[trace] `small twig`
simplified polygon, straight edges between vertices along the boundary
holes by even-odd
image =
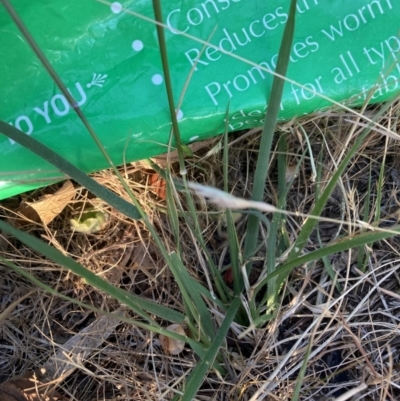
[[[376,287],[376,289],[380,292],[396,299],[400,300],[400,295],[394,292],[381,287],[368,278],[367,275],[357,268],[355,267],[353,267],[354,271],[361,276],[363,281],[367,281],[370,284]]]
[[[363,348],[356,335],[352,332],[343,315],[339,310],[338,313],[342,321],[342,323],[344,327],[351,336],[352,337],[357,348],[365,360],[365,361],[373,374],[376,378],[378,378],[382,376],[378,374],[369,360],[367,354]]]

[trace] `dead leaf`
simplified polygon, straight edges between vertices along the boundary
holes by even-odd
[[[40,380],[46,382],[61,378],[65,379],[78,367],[83,364],[88,355],[99,348],[104,341],[110,336],[121,321],[118,316],[124,316],[125,312],[123,307],[114,312],[113,316],[105,315],[100,316],[93,322],[72,337],[60,347],[56,351],[54,355],[48,359],[46,363],[39,369],[40,373]]]
[[[166,181],[156,173],[155,173],[151,175],[149,179],[149,183],[151,187],[151,191],[157,195],[160,199],[165,200],[166,200]]]
[[[12,219],[12,223],[16,225],[18,227],[23,227],[33,222],[37,223],[41,222],[40,218],[37,212],[27,203],[23,200],[20,204],[20,206],[14,211],[20,216]],[[21,217],[23,216],[24,218]]]
[[[225,272],[223,276],[224,281],[228,284],[232,284],[234,280],[234,275],[233,270],[230,266]]]
[[[160,344],[164,351],[168,354],[172,355],[176,355],[182,352],[184,348],[185,343],[182,341],[176,340],[166,336],[160,334],[159,338]],[[182,325],[176,324],[172,324],[167,327],[167,330],[174,332],[179,335],[186,336],[185,330]]]
[[[54,381],[58,381],[67,377],[83,362],[88,355],[99,347],[112,333],[116,326],[120,324],[119,316],[123,316],[125,312],[123,308],[119,308],[113,316],[101,316],[92,323],[69,340],[60,348],[56,352],[36,373],[28,373],[22,376],[15,377],[4,383],[0,383],[0,401],[68,401],[68,399],[55,391],[49,391],[49,386],[54,384]]]
[[[84,213],[77,219],[71,219],[70,222],[73,229],[78,232],[86,234],[92,234],[98,232],[102,230],[106,227],[109,220],[109,215],[104,212],[94,210],[88,211]]]
[[[22,214],[30,220],[37,222],[41,222],[45,225],[47,225],[62,212],[64,208],[68,205],[75,195],[75,189],[71,181],[67,180],[58,191],[50,195],[45,195],[35,202],[24,202],[16,211]]]

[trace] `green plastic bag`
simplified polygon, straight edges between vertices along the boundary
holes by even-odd
[[[120,164],[164,153],[170,138],[171,125],[155,25],[151,0],[113,2],[86,0],[20,0],[13,2],[20,16],[90,122],[115,163]],[[262,125],[272,81],[270,70],[274,70],[290,0],[164,0],[162,3],[175,100],[183,99],[177,111],[183,143],[188,143],[220,134],[224,131],[226,111],[229,103],[229,131]],[[350,106],[363,104],[372,90],[371,102],[383,101],[398,94],[400,89],[399,36],[400,2],[395,0],[298,0],[295,37],[281,108],[280,119],[288,119],[333,106],[329,99]],[[0,6],[0,119],[33,136],[85,171],[89,173],[109,166],[83,125],[37,59],[4,9]],[[63,175],[52,166],[0,134],[0,199],[62,179]],[[208,40],[214,47],[203,44]]]

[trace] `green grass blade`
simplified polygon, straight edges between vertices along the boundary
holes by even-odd
[[[44,283],[35,277],[30,273],[24,269],[20,267],[0,256],[0,262],[31,282],[38,288],[42,289],[48,293],[68,301],[81,307],[103,315],[110,316],[116,316],[113,313],[101,310],[91,305],[65,295],[61,293],[49,286]],[[129,318],[122,316],[118,316],[118,319],[127,323],[132,324],[150,331],[159,332],[156,326],[147,324],[140,321]],[[184,337],[179,335],[175,338],[181,341],[185,341]]]
[[[272,273],[257,284],[257,287],[261,287],[266,284],[270,279],[280,275],[288,274],[296,267],[322,258],[329,255],[349,250],[349,249],[364,246],[367,244],[393,237],[393,236],[397,235],[396,232],[400,232],[400,225],[396,225],[390,228],[390,231],[371,231],[352,236],[353,237],[345,237],[332,244],[325,247],[290,260],[283,264]]]
[[[265,184],[268,171],[273,138],[280,108],[281,101],[285,80],[274,76],[272,88],[269,98],[269,102],[261,139],[260,148],[253,185],[252,200],[259,201],[263,200]],[[279,53],[276,71],[279,75],[285,76],[289,64],[295,25],[296,0],[292,0],[290,4],[290,8]],[[259,229],[259,219],[255,216],[249,216],[246,230],[246,234],[244,250],[244,258],[247,259],[253,255],[257,244]],[[247,266],[251,267],[251,264]]]
[[[242,274],[240,270],[240,249],[239,242],[234,221],[231,210],[227,209],[225,212],[226,214],[227,230],[228,236],[229,252],[231,267],[233,273],[233,277],[234,293],[236,296],[240,294],[241,290],[244,286]]]
[[[187,146],[183,145],[181,140],[174,99],[167,51],[165,36],[164,32],[162,10],[160,0],[153,0],[153,7],[155,19],[159,24],[156,24],[157,35],[159,44],[164,76],[164,80],[166,88],[172,126],[172,130],[176,145],[178,154],[180,168],[180,172],[182,175],[186,174],[186,169],[184,163],[183,154],[191,151]],[[185,152],[185,148],[189,149]]]
[[[230,307],[227,312],[224,320],[222,323],[220,328],[211,345],[207,351],[205,356],[195,368],[187,380],[184,393],[180,401],[192,401],[203,382],[205,376],[212,366],[223,343],[230,327],[234,319],[241,304],[241,298],[237,297],[233,299]]]
[[[285,225],[287,216],[282,216],[278,213],[274,213],[272,221],[269,226],[268,233],[268,239],[266,265],[262,272],[272,273],[276,268],[276,259],[275,255],[281,256],[290,247],[290,242]],[[290,182],[286,183],[286,157],[284,156],[286,146],[285,142],[280,140],[279,146],[283,146],[280,150],[280,156],[280,165],[278,173],[279,175],[279,195],[278,208],[285,209],[286,205],[287,196],[290,190],[304,160],[306,153],[304,152],[297,164]],[[252,316],[255,322],[261,309],[267,304],[267,311],[276,303],[281,287],[281,283],[286,279],[287,275],[282,275],[273,280],[272,283],[268,283],[268,287],[265,295],[257,307],[253,307],[258,311]],[[277,251],[268,257],[269,251],[275,249],[276,247]],[[257,286],[254,292],[256,294],[261,290],[261,286]],[[251,304],[255,305],[255,296],[251,298]],[[277,230],[280,229],[279,236]]]
[[[305,375],[307,370],[309,358],[311,352],[312,346],[312,342],[310,341],[307,347],[307,349],[306,354],[305,354],[303,363],[298,376],[296,380],[296,383],[293,395],[292,396],[291,401],[298,401],[300,396],[300,392],[302,385],[303,384]]]
[[[331,194],[345,170],[348,164],[359,148],[364,140],[370,132],[372,128],[372,123],[362,131],[336,170],[331,179],[316,202],[314,207],[310,214],[316,216],[320,216]],[[308,218],[305,222],[293,246],[293,249],[289,255],[288,260],[296,259],[301,254],[317,222],[317,220]],[[384,105],[381,109],[374,117],[373,121],[376,121],[393,103],[393,101]]]
[[[231,210],[227,209],[225,212],[226,214],[227,230],[228,236],[229,252],[233,277],[234,293],[237,297],[244,286],[243,278],[240,269],[240,246]],[[223,166],[224,188],[225,192],[229,193],[229,189],[228,184],[229,180],[228,176],[229,164],[228,129],[229,119],[229,109],[230,105],[228,102],[228,105],[225,116],[225,130],[223,138],[224,142],[223,151]]]
[[[188,212],[180,208],[181,216],[183,216],[187,226],[197,241],[198,245],[202,250],[206,259],[207,265],[211,274],[212,279],[220,299],[223,303],[228,303],[230,298],[229,291],[226,286],[218,269],[214,262],[209,250],[204,240],[197,216],[196,207],[192,195],[188,188],[186,177],[183,177],[183,181],[173,177],[164,170],[155,164],[151,159],[146,159],[147,163],[167,182],[167,185],[171,187],[171,193],[172,191],[172,183],[176,190],[184,191],[186,198],[188,208]],[[215,296],[211,297],[216,300]],[[174,211],[178,212],[175,208]]]
[[[195,204],[191,193],[188,188],[188,184],[186,179],[184,176],[183,181],[183,188],[186,188],[185,194],[189,211],[190,219],[185,220],[187,224],[198,243],[204,254],[206,258],[207,266],[211,274],[212,282],[214,285],[220,299],[223,303],[228,303],[230,298],[229,293],[229,289],[227,289],[220,272],[214,262],[210,252],[204,240],[197,216]],[[177,186],[178,188],[180,183],[176,182]],[[210,291],[212,290],[210,287]]]
[[[367,191],[364,202],[363,209],[363,221],[367,223],[369,222],[370,213],[370,209],[371,205],[370,206],[371,199],[370,195],[371,193],[372,171],[372,166],[370,166]],[[365,246],[358,248],[357,267],[363,272],[367,271],[366,270],[367,254],[367,250]]]
[[[215,335],[214,326],[210,313],[202,297],[193,284],[194,279],[189,274],[179,257],[176,253],[171,253],[170,256],[174,267],[173,274],[191,311],[193,316],[204,334],[208,337],[208,341],[212,341]]]
[[[268,239],[266,263],[267,264],[266,269],[268,275],[275,270],[276,254],[279,253],[278,244],[278,229],[282,222],[282,215],[279,213],[274,213],[268,235]],[[286,158],[285,154],[286,150],[286,144],[285,135],[281,135],[279,139],[278,148],[279,152],[278,157],[278,209],[286,209],[286,162]],[[272,310],[279,293],[279,286],[278,286],[277,278],[269,281],[267,291],[267,313]]]
[[[141,215],[136,207],[130,203],[119,197],[109,190],[88,176],[82,171],[53,151],[32,137],[12,126],[0,120],[0,132],[42,158],[52,164],[68,176],[86,188],[91,192],[132,219],[140,219]]]
[[[342,288],[339,282],[336,278],[337,274],[333,268],[331,263],[327,256],[323,256],[322,259],[325,271],[326,271],[333,282],[335,282],[336,287],[340,294],[342,292]],[[318,164],[318,168],[316,171],[316,180],[315,199],[318,199],[320,195],[320,184],[322,181],[323,152],[321,152],[319,156]],[[323,241],[322,243],[319,227],[317,230],[317,237],[318,243],[321,249],[323,246]]]
[[[0,256],[0,261],[20,275],[33,283],[37,288],[41,288],[50,294],[97,313],[111,317],[116,316],[112,313],[101,310],[89,304],[77,300],[60,293],[42,282],[24,269],[8,261]],[[183,336],[159,326],[151,325],[123,316],[118,315],[118,319],[123,322],[131,324],[153,332],[159,334],[164,335],[179,341],[187,342],[198,356],[202,359],[205,355],[206,351],[202,345],[190,338]],[[218,366],[214,367],[218,369]]]
[[[377,191],[375,205],[376,205],[375,210],[375,217],[374,219],[375,223],[379,223],[381,216],[381,207],[383,195],[384,183],[385,168],[387,167],[386,162],[386,152],[384,152],[379,174],[379,178],[377,184]],[[386,146],[387,144],[388,139],[386,137]],[[386,147],[385,145],[385,149],[386,151]]]
[[[177,206],[174,201],[173,191],[174,192],[172,177],[170,171],[165,171],[166,193],[166,200],[167,206],[168,220],[171,226],[172,232],[175,239],[176,251],[180,256],[181,252],[180,232],[179,223],[179,219],[178,215]]]
[[[288,187],[286,184],[286,174],[287,162],[286,157],[287,147],[286,134],[284,133],[279,137],[278,146],[278,199],[282,200],[283,204],[286,204],[286,195],[288,191],[287,189]]]
[[[0,229],[13,236],[32,249],[83,278],[87,283],[100,290],[112,296],[122,303],[128,306],[140,316],[152,324],[156,325],[155,321],[143,311],[145,310],[150,313],[172,322],[178,323],[182,323],[186,317],[182,314],[173,310],[154,303],[153,302],[139,297],[124,290],[117,288],[81,265],[69,257],[64,255],[57,249],[30,235],[11,226],[5,222],[0,221]]]
[[[210,301],[217,305],[222,311],[226,311],[227,308],[225,304],[213,294],[199,282],[195,280],[193,280],[193,284],[197,292],[202,295]]]

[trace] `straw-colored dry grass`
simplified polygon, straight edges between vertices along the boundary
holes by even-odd
[[[281,305],[274,319],[263,328],[252,330],[242,339],[237,338],[245,327],[232,326],[224,355],[228,375],[223,378],[210,372],[197,397],[198,400],[291,400],[299,370],[306,364],[300,400],[335,400],[347,391],[360,387],[357,395],[348,399],[383,400],[400,400],[399,377],[400,373],[399,332],[400,315],[399,238],[395,237],[362,250],[356,249],[332,256],[311,266],[295,269],[282,290]],[[128,220],[80,189],[74,201],[47,227],[28,223],[24,229],[45,240],[114,284],[164,305],[183,311],[177,285],[142,223]],[[178,356],[166,356],[156,335],[122,322],[107,339],[89,353],[69,376],[58,381],[57,390],[72,400],[170,400],[198,360],[188,347]],[[54,296],[46,294],[5,267],[0,266],[0,311],[30,291],[30,296],[20,302],[6,319],[0,322],[0,381],[40,368],[65,342],[96,319],[95,314]],[[348,222],[363,221],[366,214],[368,224],[378,220],[380,227],[388,227],[397,221],[400,202],[400,148],[398,142],[373,131],[343,176],[324,212],[324,216]],[[308,213],[314,201],[316,188],[315,171],[321,168],[321,185],[328,181],[359,129],[350,114],[326,112],[280,125],[278,134],[287,135],[288,147],[287,162],[289,167],[297,163],[302,154],[307,154],[288,197],[288,210]],[[183,262],[193,277],[206,283],[202,263],[204,257],[181,218],[180,239],[173,238],[164,200],[157,198],[149,186],[151,171],[138,164],[125,166],[124,175],[170,250],[174,250],[178,241],[182,248]],[[2,254],[60,292],[107,311],[117,310],[120,305],[108,296],[88,286],[84,281],[37,255],[13,239],[1,239],[0,250]],[[229,138],[229,190],[238,196],[249,198],[255,161],[258,154],[259,132],[232,134]],[[230,262],[226,230],[221,214],[198,199],[198,220],[208,249],[221,270]],[[222,150],[217,139],[187,162],[191,180],[223,188]],[[89,204],[106,211],[110,216],[107,229],[88,235],[73,232],[68,220],[82,211]],[[321,222],[308,241],[307,250],[314,250],[350,231],[347,225]],[[277,195],[276,149],[265,188],[265,201],[276,205]],[[94,175],[97,180],[123,196],[122,187],[109,170]],[[396,131],[398,110],[396,105],[380,120],[381,124]],[[289,237],[293,242],[302,223],[301,217],[286,220]],[[1,202],[3,217],[9,216],[19,202],[19,197]],[[266,250],[261,249],[254,263],[254,278],[259,273]],[[236,224],[239,238],[243,238],[245,215]],[[337,283],[333,283],[325,268],[328,264],[337,274]],[[27,195],[32,199],[55,188],[46,188]],[[360,252],[366,253],[365,264],[357,264],[361,259]],[[305,131],[311,144],[312,154],[308,151]],[[309,346],[309,359],[304,360]]]

